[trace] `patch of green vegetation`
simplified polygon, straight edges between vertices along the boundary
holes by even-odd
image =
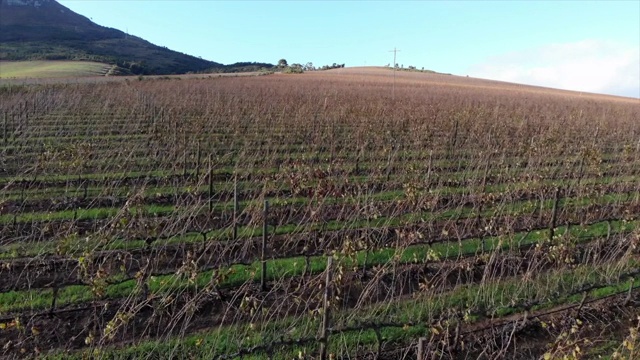
[[[611,339],[609,340],[603,341],[587,349],[584,355],[586,359],[587,358],[596,359],[608,360],[612,359],[612,355],[620,345],[623,339]]]
[[[17,215],[9,214],[0,216],[0,223],[9,223],[15,221],[19,223],[28,223],[37,221],[76,220],[88,220],[103,219],[113,217],[122,212],[123,210],[119,208],[91,208],[89,209],[78,209],[53,212],[44,212],[24,213]],[[172,205],[147,205],[142,208],[143,213],[153,216],[159,216],[172,214],[176,212],[176,208]],[[128,210],[128,214],[135,215],[142,210],[138,208],[133,208]]]
[[[518,278],[503,278],[494,283],[465,285],[441,294],[424,294],[409,300],[374,305],[353,310],[341,310],[332,315],[334,329],[329,342],[329,352],[341,353],[359,350],[373,349],[378,344],[378,338],[372,330],[360,328],[364,323],[376,324],[383,317],[386,323],[395,325],[381,326],[379,332],[384,343],[405,343],[418,337],[427,335],[438,326],[433,323],[443,312],[453,309],[481,308],[496,316],[511,314],[522,307],[517,305],[535,299],[543,300],[540,309],[551,308],[559,304],[569,305],[578,303],[573,296],[558,296],[558,294],[571,293],[588,282],[597,284],[607,280],[606,269],[599,267],[579,267],[538,275],[525,284]],[[108,347],[81,351],[72,354],[64,353],[65,358],[75,359],[97,355],[106,359],[116,359],[136,357],[140,355],[148,356],[171,354],[178,358],[209,357],[213,354],[228,354],[255,346],[279,342],[283,329],[289,329],[285,339],[314,339],[319,325],[320,317],[305,316],[301,318],[286,317],[264,322],[225,326],[179,338],[145,341],[123,348]],[[308,345],[274,348],[274,356],[284,358],[295,358],[299,353],[312,354],[317,351],[317,341],[312,341]],[[635,268],[639,264],[634,260],[626,260],[620,270]],[[485,318],[477,315],[464,318],[466,323],[472,323]],[[607,291],[592,291],[588,299],[593,299]],[[257,351],[248,358],[259,358],[265,355]],[[56,359],[63,354],[51,354],[46,358]],[[512,290],[517,290],[518,296],[514,298]],[[608,284],[601,289],[609,289]],[[507,307],[500,304],[512,304]]]
[[[477,254],[481,249],[481,239],[470,239],[459,243],[441,243],[430,245],[414,245],[401,250],[388,248],[371,251],[359,251],[341,261],[346,268],[382,266],[394,261],[400,264],[421,263],[437,261],[447,258],[451,259]],[[261,261],[256,261],[250,265],[234,265],[225,270],[205,271],[197,273],[187,280],[183,275],[174,275],[152,276],[149,281],[149,291],[159,294],[167,294],[178,289],[203,288],[209,285],[213,275],[218,275],[222,279],[217,286],[224,288],[236,287],[248,282],[258,281],[261,276]],[[51,289],[40,289],[27,291],[0,293],[0,312],[10,312],[27,309],[43,309],[51,304]],[[267,260],[267,279],[273,280],[302,275],[305,271],[305,257],[300,257]],[[510,242],[506,236],[485,238],[485,250],[487,254],[498,251],[503,251],[534,243],[543,243],[548,237],[543,233],[522,233],[512,235],[520,239],[514,243]],[[92,298],[90,286],[72,286],[59,293],[58,304],[63,305],[78,303]],[[115,299],[130,295],[136,288],[136,280],[132,279],[106,286],[104,290],[104,299]],[[571,227],[570,233],[566,233],[566,228],[559,228],[557,233],[576,234],[585,239],[600,236],[606,236],[608,230],[599,223],[585,228]],[[312,274],[320,273],[326,269],[326,257],[322,256],[309,257],[309,269]],[[639,222],[627,223],[624,231],[629,231],[632,226],[638,226]]]
[[[70,77],[103,76],[111,70],[112,66],[104,63],[81,61],[46,61],[4,61],[0,62],[0,79],[15,78],[49,78]]]
[[[392,217],[380,217],[372,219],[353,220],[347,224],[341,221],[326,221],[319,223],[310,223],[302,227],[296,224],[287,224],[268,231],[273,235],[288,235],[314,231],[332,231],[373,227],[386,228],[454,218],[470,218],[478,215],[485,217],[510,214],[515,216],[539,205],[533,200],[528,200],[486,209],[479,215],[471,207],[451,209],[438,212],[411,213]],[[70,210],[52,213],[27,213],[19,215],[0,215],[0,223],[41,221],[47,220],[92,219],[109,218],[123,211],[117,208],[95,208],[89,209]],[[145,240],[119,239],[92,241],[85,239],[76,239],[65,244],[69,254],[100,250],[130,250],[146,246]],[[47,242],[26,244],[16,243],[0,247],[0,259],[8,259],[19,256],[34,256],[52,254],[57,251],[58,244],[47,240]],[[610,194],[595,198],[566,198],[560,201],[560,209],[584,206],[590,204],[602,204],[624,200],[626,194]],[[154,247],[182,243],[202,242],[204,238],[200,232],[175,236],[154,242]],[[146,205],[141,208],[143,213],[155,216],[169,215],[181,210],[169,205]],[[388,191],[367,196],[367,201],[393,201],[404,197],[403,191]],[[205,233],[206,239],[225,240],[232,239],[233,228],[222,228]],[[262,227],[241,226],[237,228],[239,237],[246,238],[262,236]],[[309,200],[305,197],[280,199],[276,198],[271,200],[274,205],[295,205],[306,204]],[[233,202],[223,202],[214,204],[214,211],[226,211],[232,209]],[[260,205],[257,199],[239,202],[241,208]],[[330,197],[324,204],[341,203],[346,201]],[[348,198],[345,203],[359,203],[359,198]],[[554,200],[546,200],[543,205],[548,208],[552,206]],[[141,209],[130,209],[129,213],[134,215]],[[207,212],[208,208],[203,206],[198,212]],[[444,188],[437,192],[447,192],[449,188]],[[477,248],[479,244],[469,245]],[[602,224],[603,229],[609,225]]]

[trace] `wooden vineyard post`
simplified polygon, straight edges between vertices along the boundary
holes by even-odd
[[[151,107],[150,109],[149,120],[149,134],[152,138],[155,134],[155,123],[156,109],[155,107]]]
[[[426,356],[425,352],[424,354],[426,338],[424,337],[420,337],[418,342],[417,349],[417,360],[424,360]]]
[[[432,168],[432,164],[433,158],[432,160],[433,155],[433,151],[431,150],[430,149],[429,155],[428,168],[426,178],[426,183],[429,188],[430,186]]]
[[[584,174],[583,169],[584,161],[584,157],[582,157],[580,158],[578,174],[578,179],[576,184],[576,188],[578,189],[582,180]]]
[[[196,181],[200,182],[199,181],[200,173],[201,152],[201,145],[200,141],[198,141],[197,146],[197,150],[196,169],[196,177],[195,175]]]
[[[627,306],[631,300],[631,296],[633,289],[634,282],[634,278],[631,278],[630,280],[628,292],[627,296],[624,301],[622,305]],[[585,296],[586,298],[586,293]]]
[[[268,232],[268,212],[269,204],[266,199],[264,202],[264,208],[263,231],[262,237],[261,258],[262,265],[261,271],[261,287],[262,291],[266,291],[266,274],[267,270],[266,255],[267,242]]]
[[[382,342],[383,340],[380,331],[380,329],[376,327],[373,330],[376,337],[376,352],[375,359],[379,359],[381,354],[382,348]]]
[[[485,229],[483,228],[482,227],[481,219],[481,215],[483,211],[483,203],[481,202],[478,207],[478,211],[475,222],[476,222],[476,226],[480,229],[479,233],[481,234],[481,254],[485,254],[485,237],[488,236]]]
[[[331,272],[333,259],[331,255],[327,259],[326,275],[325,280],[325,285],[323,299],[323,309],[322,326],[320,338],[320,360],[327,360],[328,335],[329,337],[328,330],[330,319],[330,308],[329,304],[332,273]]]
[[[483,199],[486,192],[486,185],[489,169],[490,158],[488,156],[485,166],[484,173],[482,181],[482,191]],[[491,236],[482,229],[482,233],[483,235],[481,241],[481,253],[484,254],[486,250],[486,236]],[[477,222],[480,226],[480,220],[482,212],[483,212],[484,200],[481,200],[477,217]]]
[[[15,113],[14,112],[11,116],[11,124],[13,125],[14,129],[13,138],[15,142],[17,136],[18,138],[21,131],[21,124],[17,114]]]
[[[213,166],[212,160],[212,156],[210,153],[208,163],[209,161],[208,183],[209,181],[208,192],[208,198],[209,212],[212,213],[213,209],[213,200],[212,196],[213,192],[213,176],[212,172]]]
[[[3,120],[3,141],[5,146],[9,145],[8,144],[8,142],[7,133],[8,133],[7,128],[7,113],[5,110]]]
[[[54,277],[52,293],[52,300],[50,308],[50,312],[52,313],[55,311],[58,294],[59,287],[58,286],[58,274],[56,270],[56,266],[55,261],[52,265],[54,272],[53,270]]]
[[[458,127],[458,120],[456,120],[454,128],[454,130],[451,141],[451,150],[455,149],[456,143],[457,143]]]
[[[237,177],[234,177],[234,184],[233,205],[233,228],[232,239],[235,240],[237,239],[238,225],[237,217],[238,211],[238,190]]]
[[[177,155],[178,148],[177,150],[178,145],[177,143],[178,131],[178,127],[177,120],[176,119],[172,119],[172,121],[171,125],[173,125],[173,143],[174,155],[177,160],[178,154]]]
[[[185,144],[185,148],[183,154],[183,178],[185,178],[187,177],[188,169],[188,163],[187,165],[188,158],[187,160],[188,152]]]
[[[555,194],[555,198],[552,211],[552,216],[551,221],[549,227],[549,242],[552,242],[555,234],[555,230],[557,218],[558,207],[560,196],[560,189],[556,188]]]
[[[395,155],[396,149],[396,145],[394,144],[392,144],[391,151],[388,158],[386,172],[386,181],[389,182],[393,164],[393,156]]]
[[[483,194],[486,193],[486,184],[489,172],[489,166],[490,158],[488,157],[486,162],[482,181],[482,192]]]
[[[153,134],[155,136],[153,137],[158,136],[158,129],[157,124],[158,118],[157,120],[158,114],[157,109],[154,108],[154,115],[152,121],[153,119]]]
[[[584,293],[583,291],[583,296],[581,301],[577,308],[576,312],[574,316],[576,319],[579,318],[581,311],[585,303],[588,296],[588,292],[586,290]]]
[[[51,301],[50,312],[52,313],[55,311],[56,307],[56,302],[58,295],[59,289],[56,283],[53,287],[52,302]]]

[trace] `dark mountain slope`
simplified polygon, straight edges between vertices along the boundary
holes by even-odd
[[[0,0],[0,60],[90,60],[116,64],[136,74],[178,74],[190,72],[213,71],[227,71],[231,68],[218,63],[188,55],[155,45],[141,38],[129,35],[119,30],[98,25],[87,18],[72,11],[53,0]],[[260,64],[269,68],[269,64]]]

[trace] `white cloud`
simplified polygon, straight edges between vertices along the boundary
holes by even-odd
[[[472,66],[468,72],[472,76],[484,78],[519,83],[571,90],[627,96],[640,98],[640,48],[608,41],[596,40],[585,40],[581,42],[553,44],[531,49],[495,56],[482,63]]]

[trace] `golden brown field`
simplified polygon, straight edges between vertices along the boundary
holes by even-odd
[[[397,71],[382,68],[349,68],[299,74],[211,77],[207,75],[0,84],[0,344],[0,355],[9,358],[271,358],[496,359],[637,357],[640,220],[640,100],[541,88],[441,74]]]

